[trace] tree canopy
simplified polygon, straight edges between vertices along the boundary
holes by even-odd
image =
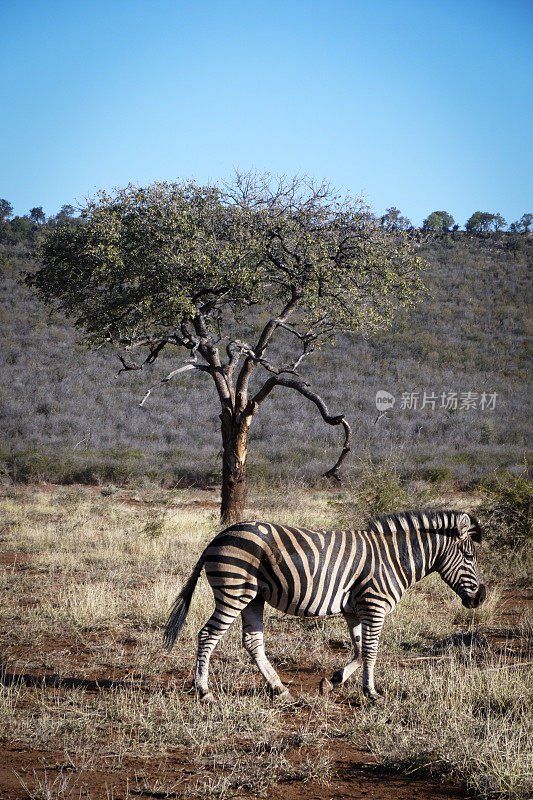
[[[155,360],[165,347],[188,352],[189,360],[163,380],[187,369],[198,369],[211,375],[222,407],[223,468],[223,507],[225,485],[231,507],[232,485],[244,482],[248,430],[255,412],[277,385],[293,389],[315,404],[327,424],[345,426],[343,453],[329,473],[334,474],[349,449],[349,427],[343,415],[331,416],[324,401],[299,377],[298,368],[319,344],[332,343],[339,332],[381,329],[390,323],[397,308],[413,304],[422,287],[420,273],[423,266],[404,232],[382,228],[362,201],[338,197],[329,186],[301,178],[291,179],[239,174],[231,186],[200,186],[193,182],[156,183],[144,188],[129,186],[109,194],[101,191],[82,211],[79,222],[66,220],[48,232],[41,249],[41,267],[26,280],[45,300],[57,304],[85,334],[86,341],[93,346],[114,345],[121,349],[120,357],[124,370],[139,369]],[[275,359],[267,352],[272,341],[283,336],[289,342]],[[256,369],[264,374],[263,383],[250,394],[249,381]],[[145,348],[146,354],[141,361],[134,358],[134,350]]]
[[[492,231],[500,231],[505,225],[505,221],[499,213],[494,214],[489,212],[476,211],[471,216],[465,225],[465,231],[472,233],[484,233]]]
[[[95,344],[110,342],[131,348],[172,337],[172,343],[181,344],[180,325],[189,325],[201,308],[207,329],[217,335],[224,311],[237,312],[252,306],[292,302],[299,310],[298,326],[321,337],[332,332],[378,328],[389,323],[397,307],[411,303],[420,287],[420,261],[413,253],[405,237],[391,237],[378,226],[361,201],[340,201],[327,186],[301,181],[281,181],[273,188],[268,178],[244,176],[224,190],[190,183],[156,183],[146,188],[129,186],[110,195],[102,191],[81,213],[82,225],[58,225],[46,238],[41,251],[42,267],[27,280],[48,300],[55,300]]]
[[[7,219],[12,215],[13,211],[13,207],[11,203],[5,199],[1,198],[0,201],[0,221],[3,221]]]
[[[42,205],[38,207],[34,207],[30,209],[29,216],[31,221],[37,224],[43,224],[46,218],[43,210]]]
[[[385,213],[380,219],[382,226],[383,226],[391,230],[406,230],[412,227],[412,222],[406,217],[401,215],[400,209],[394,207],[387,208]]]
[[[521,219],[514,223],[517,230],[522,231],[528,234],[530,226],[533,224],[533,214],[529,213],[524,213],[521,218]]]
[[[423,231],[447,232],[454,226],[455,221],[452,215],[445,211],[434,211],[423,221]]]

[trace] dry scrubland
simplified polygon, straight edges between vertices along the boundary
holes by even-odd
[[[395,452],[402,477],[474,485],[491,476],[494,470],[520,470],[531,446],[528,385],[532,355],[526,332],[530,311],[533,236],[504,234],[484,237],[435,238],[423,244],[418,253],[430,262],[424,281],[429,291],[413,311],[399,313],[391,329],[367,339],[361,335],[339,339],[336,348],[316,351],[302,370],[303,377],[321,394],[333,414],[344,413],[354,430],[353,456],[345,462],[344,474],[359,474],[361,447],[379,464]],[[59,313],[50,314],[19,282],[22,271],[34,268],[30,243],[0,244],[0,337],[6,340],[0,351],[0,473],[18,482],[90,483],[159,481],[170,487],[219,482],[221,473],[219,404],[208,376],[186,373],[154,391],[143,408],[137,407],[146,390],[178,365],[188,353],[170,351],[142,373],[128,371],[113,379],[121,364],[111,353],[88,352],[74,343],[80,337]],[[314,482],[337,458],[341,442],[340,432],[325,425],[315,407],[291,390],[278,389],[257,415],[250,430],[249,480],[299,479]],[[457,410],[428,406],[424,409],[401,409],[402,392],[419,392],[420,407],[424,390],[430,395],[454,392],[497,393],[494,410]],[[375,394],[384,388],[397,397],[395,410],[376,424]],[[517,252],[510,247],[516,240],[522,246]]]
[[[440,579],[427,579],[407,595],[385,626],[377,668],[377,685],[387,699],[381,708],[366,703],[357,678],[327,699],[317,695],[320,678],[347,660],[347,634],[341,619],[303,622],[271,612],[266,625],[266,649],[293,693],[292,705],[271,701],[241,645],[238,623],[212,657],[212,679],[219,702],[212,707],[200,706],[190,688],[197,632],[211,611],[211,596],[204,579],[194,598],[189,619],[171,656],[161,650],[161,633],[168,608],[203,546],[218,529],[217,494],[192,490],[170,491],[28,486],[3,488],[1,504],[0,579],[2,588],[1,631],[3,659],[0,704],[0,795],[4,798],[221,798],[262,796],[275,798],[385,797],[462,797],[466,788],[482,797],[527,798],[533,792],[531,755],[533,748],[532,621],[527,604],[528,552],[521,546],[503,550],[487,541],[479,557],[491,591],[485,606],[468,613]],[[314,526],[360,525],[369,511],[368,491],[361,484],[338,492],[312,491],[295,486],[266,490],[250,497],[250,516]],[[472,507],[477,497],[443,497],[416,483],[406,490],[403,504]],[[438,785],[441,778],[452,781],[452,787]]]

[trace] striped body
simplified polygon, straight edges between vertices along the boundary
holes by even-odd
[[[484,589],[479,583],[472,540],[480,540],[479,525],[465,513],[452,512],[408,512],[374,518],[365,530],[331,531],[302,529],[263,522],[242,522],[222,531],[207,546],[189,580],[173,606],[165,634],[167,644],[171,647],[185,619],[196,581],[203,567],[214,594],[215,611],[200,633],[195,682],[201,696],[211,697],[207,687],[209,657],[220,638],[240,613],[243,619],[243,642],[273,691],[285,694],[286,690],[264,653],[262,623],[263,607],[265,602],[285,613],[303,617],[320,617],[342,613],[347,620],[355,655],[348,665],[322,684],[324,691],[341,683],[359,666],[363,665],[363,687],[367,695],[377,700],[373,679],[373,669],[384,616],[393,609],[407,588],[432,571],[437,571],[468,606],[476,605],[484,599]]]

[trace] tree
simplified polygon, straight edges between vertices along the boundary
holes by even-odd
[[[29,242],[33,239],[34,229],[31,222],[27,216],[16,216],[11,220],[10,220],[7,226],[6,236],[7,240],[10,244],[14,244],[26,241]]]
[[[360,200],[338,200],[327,185],[317,185],[306,179],[274,179],[251,174],[237,177],[231,187],[200,187],[194,183],[155,183],[144,189],[130,186],[111,195],[101,191],[82,212],[80,225],[53,227],[41,247],[42,266],[25,279],[45,301],[55,303],[68,314],[92,346],[112,345],[118,347],[123,370],[138,370],[154,362],[164,349],[187,351],[189,357],[163,378],[163,383],[190,369],[210,375],[220,402],[223,462],[221,517],[226,523],[243,517],[248,436],[255,414],[277,386],[294,390],[315,405],[326,424],[343,426],[344,438],[341,454],[326,474],[334,477],[350,448],[350,426],[342,414],[331,415],[323,399],[302,379],[297,370],[318,345],[332,344],[338,332],[379,329],[389,323],[397,307],[411,305],[420,289],[421,260],[415,255],[404,234],[383,231]],[[273,357],[269,351],[280,352],[280,340],[285,339],[285,356]],[[134,361],[136,349],[146,354]],[[155,387],[147,390],[142,406]]]
[[[529,233],[529,229],[533,222],[533,214],[529,213],[524,213],[521,219],[514,223],[516,230],[521,231],[525,233]]]
[[[56,222],[61,223],[68,222],[70,218],[74,215],[76,209],[72,205],[66,204],[61,207],[61,209],[55,217]]]
[[[408,230],[411,226],[411,221],[407,218],[401,215],[400,210],[395,207],[387,208],[385,214],[380,219],[381,225],[390,230]]]
[[[37,224],[41,224],[45,222],[45,215],[42,206],[40,207],[35,207],[31,209],[29,213],[31,221]]]
[[[13,207],[11,203],[5,199],[0,199],[0,221],[4,221],[8,219],[12,215],[13,211]]]
[[[499,214],[494,214],[487,212],[475,211],[466,223],[465,226],[466,231],[472,233],[484,233],[492,231],[499,231],[506,225],[504,218]]]
[[[443,232],[446,233],[454,226],[455,222],[454,218],[447,212],[443,211],[433,211],[423,223],[423,231]]]
[[[495,232],[499,232],[506,226],[506,222],[502,215],[498,213],[491,215],[493,216],[492,223],[492,228]]]

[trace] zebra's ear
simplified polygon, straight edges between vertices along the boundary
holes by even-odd
[[[482,533],[480,524],[477,518],[471,516],[471,525],[469,533],[472,540],[477,543],[481,543],[482,539]]]
[[[457,524],[457,528],[459,539],[462,540],[466,538],[469,532],[471,525],[471,521],[469,515],[465,513],[458,515]]]

